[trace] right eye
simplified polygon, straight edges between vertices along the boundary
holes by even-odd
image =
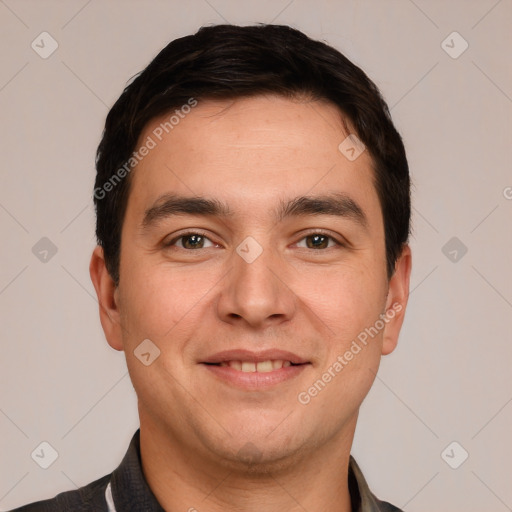
[[[207,237],[206,237],[204,233],[191,231],[180,235],[169,242],[164,244],[166,248],[167,247],[176,246],[182,249],[189,250],[204,249],[202,248],[212,247],[216,245]],[[205,247],[205,243],[212,244]]]

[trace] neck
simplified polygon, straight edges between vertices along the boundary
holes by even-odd
[[[349,435],[334,439],[320,447],[316,447],[309,452],[291,456],[295,460],[285,461],[266,467],[238,468],[222,461],[206,450],[202,453],[192,449],[167,431],[163,432],[157,427],[141,418],[140,441],[143,473],[153,493],[163,508],[169,511],[186,510],[190,512],[207,510],[211,512],[240,511],[254,512],[264,510],[270,512],[317,510],[328,512],[348,512],[352,511],[348,483],[348,472],[349,458],[355,424],[355,418]]]

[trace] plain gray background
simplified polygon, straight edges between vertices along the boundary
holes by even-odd
[[[1,346],[0,369],[0,508],[4,510],[86,484],[117,467],[138,424],[135,395],[126,370],[124,355],[108,347],[99,323],[97,302],[88,272],[89,257],[95,245],[92,197],[95,152],[106,114],[128,81],[171,39],[194,32],[203,24],[271,22],[289,24],[337,47],[364,69],[382,90],[406,145],[414,186],[414,213],[412,293],[399,345],[395,353],[384,358],[374,387],[363,405],[353,451],[375,493],[409,512],[497,512],[512,510],[512,428],[512,390],[510,372],[512,360],[512,176],[510,160],[512,99],[511,32],[512,4],[511,0],[433,1],[421,0],[369,1],[290,0],[256,1],[213,0],[173,1],[48,1],[0,0],[1,65],[0,74],[0,222],[2,237],[0,275]],[[30,457],[44,440],[58,452],[58,459],[44,470]],[[52,55],[42,58],[53,42],[41,32],[48,32],[59,46]],[[462,464],[464,449],[470,455]]]

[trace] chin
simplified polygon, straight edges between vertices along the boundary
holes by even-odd
[[[246,442],[238,451],[228,453],[224,457],[226,468],[237,473],[244,473],[254,477],[259,476],[263,477],[273,474],[283,473],[288,469],[296,466],[296,463],[300,457],[302,450],[298,447],[294,448],[285,442],[277,447],[275,442],[270,446],[261,443]]]
[[[254,475],[265,475],[282,472],[297,463],[307,450],[307,441],[304,437],[303,430],[296,426],[296,432],[301,432],[300,437],[295,436],[290,432],[291,424],[286,428],[282,425],[276,429],[276,425],[283,421],[281,417],[279,422],[265,423],[259,422],[260,429],[255,428],[254,424],[246,421],[244,425],[232,425],[226,430],[237,433],[231,436],[225,434],[221,439],[203,438],[203,443],[207,444],[210,452],[214,454],[216,461],[222,461],[227,470]]]

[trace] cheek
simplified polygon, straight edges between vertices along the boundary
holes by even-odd
[[[186,397],[182,396],[182,385],[186,390],[191,387],[187,371],[186,348],[189,341],[197,332],[202,320],[201,312],[205,306],[209,308],[207,290],[194,285],[188,272],[155,267],[145,268],[140,264],[129,269],[130,280],[122,285],[122,316],[126,359],[130,374],[139,398],[146,408],[152,408],[157,404],[164,404],[168,413],[179,414],[174,408],[174,404],[183,403]],[[138,346],[147,339],[154,343],[159,351],[159,356],[147,367],[136,356]],[[159,410],[154,409],[153,414],[158,414]],[[176,387],[176,382],[182,384]]]
[[[164,344],[170,339],[179,339],[184,332],[196,328],[198,324],[197,315],[208,299],[208,290],[212,288],[215,280],[210,283],[203,280],[200,287],[196,279],[193,279],[189,271],[185,272],[179,269],[167,269],[163,266],[145,269],[142,264],[133,266],[126,274],[131,276],[129,282],[123,283],[122,296],[122,316],[125,326],[130,338],[149,338]]]
[[[336,375],[323,399],[339,406],[356,409],[370,389],[379,366],[382,340],[382,331],[380,318],[385,306],[386,281],[377,266],[370,265],[345,270],[337,280],[332,280],[329,290],[331,306],[328,310],[328,321],[335,333],[331,338],[332,342],[329,347],[329,356],[323,371]]]
[[[295,283],[294,289],[298,295],[315,314],[324,331],[339,344],[344,344],[356,337],[361,331],[370,326],[378,319],[378,315],[382,313],[385,305],[386,286],[384,278],[371,266],[365,267],[345,266],[332,269],[327,272],[321,269],[316,272],[308,272]]]

